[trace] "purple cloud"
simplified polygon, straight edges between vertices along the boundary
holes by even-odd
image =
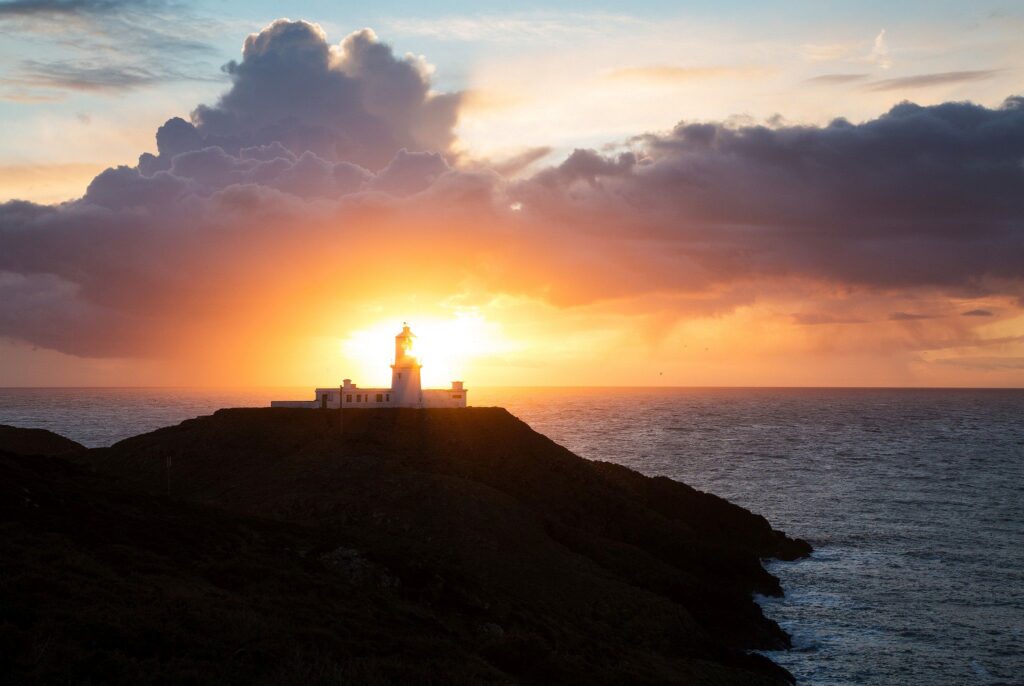
[[[968,295],[1002,291],[1019,294],[1024,269],[1024,98],[1014,97],[995,110],[963,102],[925,107],[904,103],[861,125],[838,119],[825,127],[789,126],[776,128],[682,123],[669,133],[643,135],[633,141],[634,152],[614,156],[579,150],[562,163],[516,185],[512,195],[538,222],[574,223],[642,241],[696,262],[719,280],[788,276],[878,288],[936,288]]]
[[[608,298],[655,294],[667,301],[688,301],[751,303],[762,284],[775,280],[886,293],[918,290],[968,296],[991,294],[1024,297],[1024,98],[1010,98],[998,109],[956,102],[926,107],[905,103],[862,125],[838,119],[827,126],[731,126],[720,123],[682,123],[668,133],[637,136],[618,154],[579,149],[561,163],[515,181],[508,177],[549,152],[538,148],[508,169],[462,163],[451,153],[460,95],[434,93],[426,67],[416,58],[399,58],[370,31],[359,31],[333,46],[312,23],[279,21],[246,39],[241,61],[225,67],[232,84],[216,103],[197,107],[190,119],[170,118],[156,133],[157,155],[143,154],[136,166],[111,168],[96,176],[81,199],[52,208],[19,201],[0,205],[0,335],[80,355],[140,354],[169,339],[178,326],[242,315],[253,285],[307,295],[330,293],[343,264],[354,284],[371,284],[373,272],[356,279],[353,270],[372,269],[385,254],[410,275],[440,273],[449,285],[469,278],[498,292],[525,292],[564,305]],[[792,315],[798,325],[858,321],[813,313]],[[445,245],[445,261],[423,259],[434,245]],[[897,311],[889,319],[907,321],[925,316]]]

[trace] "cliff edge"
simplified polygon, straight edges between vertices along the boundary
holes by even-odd
[[[751,593],[781,594],[778,581],[759,564],[762,557],[795,558],[809,553],[810,546],[772,529],[763,517],[667,478],[649,478],[620,466],[581,459],[499,408],[346,410],[341,428],[338,411],[268,408],[224,410],[99,449],[69,451],[61,458],[0,453],[4,574],[0,603],[1,668],[20,683],[83,682],[103,674],[105,682],[436,684],[783,684],[790,675],[749,649],[787,647],[789,637],[752,602]]]

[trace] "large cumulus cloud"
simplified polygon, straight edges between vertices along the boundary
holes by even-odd
[[[839,120],[827,126],[734,127],[716,123],[683,123],[668,133],[640,135],[614,154],[582,149],[530,178],[512,181],[477,164],[458,167],[451,155],[459,96],[432,92],[428,66],[418,57],[397,57],[367,29],[333,45],[310,23],[279,21],[246,39],[241,61],[226,66],[233,83],[217,103],[170,120],[156,132],[158,155],[143,154],[135,167],[109,168],[94,179],[81,199],[55,207],[15,201],[0,206],[0,335],[79,355],[171,354],[186,339],[207,343],[229,329],[237,336],[259,336],[265,329],[318,321],[308,308],[334,312],[385,285],[445,295],[469,282],[485,291],[528,294],[563,306],[656,293],[662,302],[701,302],[702,313],[748,301],[780,280],[878,291],[1022,295],[1024,286],[1024,101],[1013,97],[996,109],[958,102],[926,108],[905,104],[861,125]]]
[[[428,65],[423,59],[408,55],[401,59],[368,28],[351,34],[338,45],[330,45],[321,28],[308,22],[279,20],[245,40],[241,62],[230,62],[224,67],[233,84],[214,106],[200,105],[192,114],[192,121],[172,120],[157,133],[159,157],[145,156],[140,162],[145,171],[165,170],[175,155],[214,145],[233,155],[248,147],[278,144],[299,156],[308,151],[328,161],[344,160],[375,170],[387,164],[400,149],[446,151],[454,140],[453,132],[460,95],[435,93],[431,90]]]
[[[325,274],[343,267],[355,278],[376,268],[382,241],[393,241],[391,264],[415,272],[414,253],[421,245],[415,231],[462,212],[487,213],[492,204],[493,174],[451,170],[447,154],[452,142],[459,95],[432,92],[428,66],[418,57],[399,58],[369,30],[357,31],[333,46],[315,24],[280,20],[246,39],[241,62],[226,65],[233,84],[214,106],[198,106],[189,119],[174,116],[156,131],[158,155],[142,154],[137,166],[110,168],[95,177],[80,200],[51,207],[16,201],[0,205],[0,334],[69,353],[88,355],[163,354],[176,346],[181,327],[215,326],[229,316],[242,319],[268,305],[255,300],[276,283],[295,297]]]

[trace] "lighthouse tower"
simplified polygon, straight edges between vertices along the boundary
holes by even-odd
[[[316,388],[314,401],[272,401],[270,406],[290,408],[350,409],[392,407],[419,408],[467,408],[467,390],[462,381],[452,381],[450,388],[422,389],[421,384],[421,365],[414,351],[414,335],[407,324],[403,323],[402,331],[395,337],[395,354],[392,369],[392,383],[390,388],[364,388],[352,383],[350,379],[344,379],[341,386]]]
[[[421,373],[421,367],[414,353],[414,335],[407,324],[403,324],[403,329],[395,338],[395,361],[392,367],[392,384],[391,389],[392,401],[395,405],[416,407],[422,405]]]

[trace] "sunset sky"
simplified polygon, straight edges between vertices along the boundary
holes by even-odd
[[[391,339],[405,320],[420,334],[426,384],[519,385],[1024,386],[1024,7],[1021,3],[907,2],[631,2],[130,2],[122,0],[20,0],[0,3],[0,385],[330,385],[347,376],[364,385],[387,383]]]

